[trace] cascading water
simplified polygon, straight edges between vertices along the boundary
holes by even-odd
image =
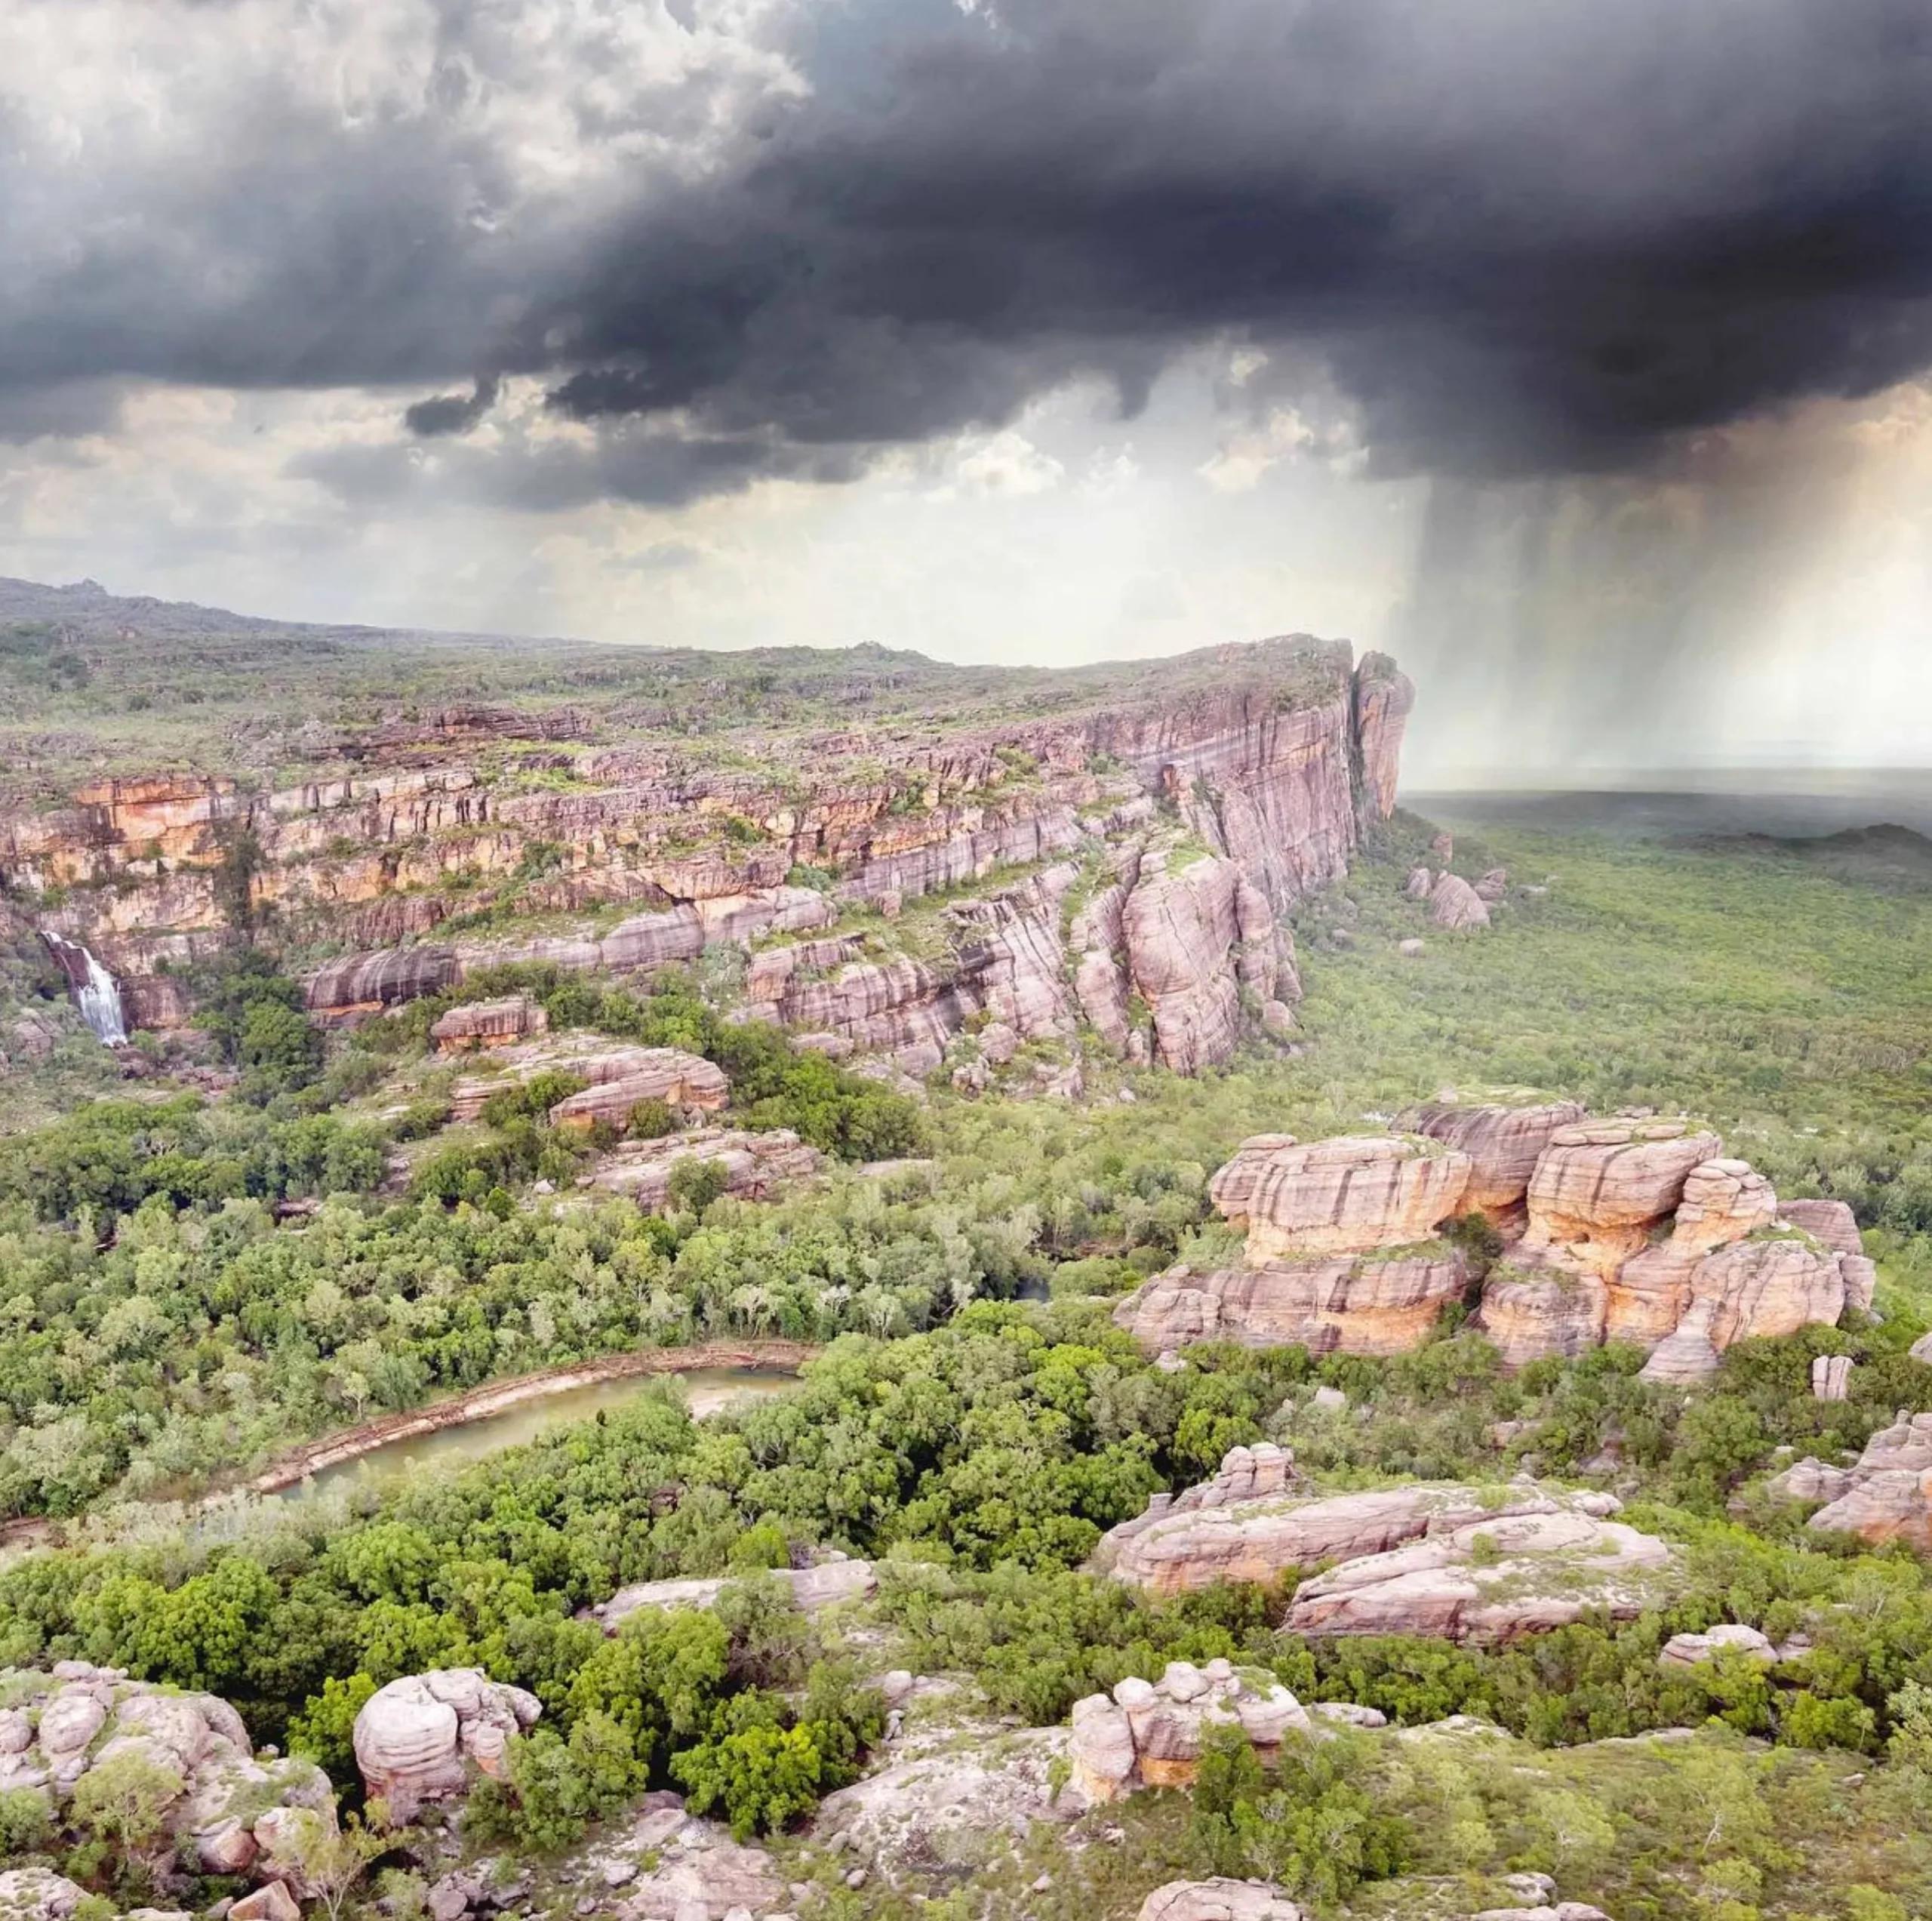
[[[115,978],[85,946],[68,940],[61,935],[42,930],[42,936],[66,977],[75,1004],[88,1026],[104,1045],[114,1047],[126,1045],[128,1039],[122,996]]]

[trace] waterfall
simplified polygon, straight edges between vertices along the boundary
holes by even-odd
[[[120,990],[113,977],[86,946],[69,941],[61,935],[43,930],[42,936],[66,977],[72,997],[88,1025],[103,1043],[111,1047],[127,1045],[128,1038]]]

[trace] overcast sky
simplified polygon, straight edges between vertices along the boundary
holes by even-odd
[[[267,614],[706,645],[878,641],[959,659],[1067,662],[1306,630],[1395,651],[1423,685],[1414,770],[1504,760],[1529,769],[1738,758],[1932,760],[1932,11],[1909,0],[11,0],[0,11],[0,572],[216,602]]]

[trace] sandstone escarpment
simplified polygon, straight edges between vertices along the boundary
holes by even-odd
[[[494,1775],[503,1772],[509,1738],[534,1724],[543,1710],[534,1695],[491,1680],[478,1669],[454,1669],[405,1676],[386,1684],[362,1706],[354,1723],[352,1745],[367,1795],[386,1801],[393,1819],[407,1822],[424,1804],[458,1797],[466,1793],[475,1770]]]
[[[967,1019],[986,1013],[1028,1038],[1069,1039],[1081,1019],[1125,1058],[1146,1051],[1183,1071],[1227,1058],[1251,1024],[1284,1033],[1298,988],[1281,914],[1309,890],[1341,877],[1364,830],[1390,813],[1412,686],[1379,655],[1352,673],[1346,648],[1294,640],[1152,665],[1041,693],[1045,713],[945,730],[912,724],[752,738],[712,758],[641,708],[539,714],[478,704],[343,734],[339,764],[272,790],[220,774],[96,783],[64,808],[0,817],[0,882],[23,891],[66,891],[47,919],[125,980],[150,978],[168,942],[220,940],[240,900],[288,947],[349,940],[358,950],[310,969],[306,996],[319,1019],[357,1018],[449,986],[475,968],[518,959],[628,973],[697,959],[710,946],[824,931],[853,909],[896,905],[940,890],[999,890],[954,903],[939,947],[845,956],[878,972],[758,998],[798,1031],[835,1034],[925,1072]],[[448,938],[457,913],[571,913],[614,901],[638,910],[615,929]],[[1083,875],[1111,869],[1104,886],[1063,925],[1075,860]],[[181,995],[134,998],[143,1016],[178,1023]],[[543,723],[546,747],[517,747],[502,730]],[[1177,820],[1207,855],[1185,861],[1174,851]]]
[[[57,1807],[64,1803],[91,1770],[124,1756],[139,1756],[179,1784],[158,1812],[175,1858],[205,1873],[300,1879],[300,1865],[291,1850],[292,1814],[334,1827],[334,1793],[323,1771],[306,1760],[258,1759],[245,1726],[232,1705],[214,1695],[173,1692],[131,1680],[121,1670],[63,1661],[48,1672],[7,1669],[0,1676],[0,1790],[36,1790]]]
[[[1835,1322],[1845,1307],[1869,1307],[1875,1270],[1863,1253],[1826,1245],[1797,1224],[1809,1205],[1832,1210],[1814,1217],[1856,1250],[1857,1227],[1835,1203],[1780,1205],[1768,1181],[1745,1162],[1722,1158],[1719,1139],[1684,1120],[1586,1122],[1574,1104],[1527,1101],[1463,1104],[1445,1099],[1401,1116],[1406,1133],[1300,1144],[1287,1135],[1254,1136],[1211,1178],[1209,1195],[1223,1217],[1247,1233],[1240,1266],[1201,1273],[1183,1264],[1154,1277],[1118,1306],[1115,1317],[1150,1353],[1212,1339],[1380,1355],[1419,1345],[1444,1307],[1466,1296],[1474,1270],[1454,1242],[1438,1237],[1453,1217],[1480,1211],[1501,1233],[1503,1251],[1484,1275],[1475,1322],[1512,1366],[1617,1341],[1649,1348],[1648,1378],[1687,1382],[1709,1374],[1733,1341]]]

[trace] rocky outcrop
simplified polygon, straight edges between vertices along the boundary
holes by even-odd
[[[1285,1261],[1198,1274],[1183,1264],[1155,1276],[1122,1303],[1114,1316],[1147,1352],[1157,1353],[1204,1341],[1228,1341],[1252,1348],[1299,1344],[1318,1353],[1339,1350],[1374,1356],[1398,1354],[1420,1344],[1446,1305],[1463,1298],[1470,1273],[1461,1253],[1445,1246],[1438,1252],[1411,1255],[1383,1252]]]
[[[593,1080],[592,1085],[555,1103],[548,1111],[552,1125],[588,1128],[600,1121],[622,1128],[627,1125],[635,1108],[645,1102],[661,1102],[672,1110],[708,1114],[724,1108],[729,1097],[724,1073],[711,1061],[681,1049],[665,1048],[633,1049],[622,1071]],[[608,1055],[599,1064],[608,1070],[613,1062]]]
[[[334,1826],[334,1793],[323,1771],[303,1759],[258,1759],[245,1725],[232,1706],[212,1695],[174,1692],[130,1680],[122,1670],[62,1661],[48,1671],[0,1670],[0,1790],[36,1790],[59,1807],[91,1770],[125,1755],[140,1756],[180,1783],[161,1815],[177,1860],[211,1873],[300,1878],[300,1865],[288,1847],[291,1810]]]
[[[379,1689],[359,1710],[352,1729],[355,1756],[368,1796],[384,1800],[395,1821],[410,1821],[423,1805],[462,1796],[477,1770],[494,1775],[503,1772],[508,1739],[534,1725],[543,1711],[534,1695],[491,1680],[478,1669],[452,1669],[401,1677]]]
[[[1435,1140],[1469,1157],[1471,1173],[1461,1205],[1497,1216],[1506,1214],[1524,1205],[1537,1165],[1557,1131],[1582,1122],[1586,1111],[1580,1104],[1569,1101],[1460,1102],[1445,1099],[1407,1110],[1397,1117],[1395,1125],[1401,1131]]]
[[[1284,955],[1269,899],[1232,860],[1210,855],[1182,865],[1171,852],[1154,849],[1144,856],[1120,913],[1131,985],[1152,1011],[1153,1058],[1177,1072],[1190,1074],[1230,1058],[1243,1034],[1243,990],[1263,1002],[1275,1000]]]
[[[1209,1195],[1222,1215],[1247,1232],[1242,1266],[1198,1274],[1185,1263],[1154,1277],[1120,1304],[1114,1317],[1148,1352],[1159,1353],[1201,1340],[1223,1339],[1256,1347],[1298,1342],[1315,1350],[1389,1355],[1419,1344],[1445,1305],[1463,1298],[1469,1272],[1458,1250],[1432,1238],[1441,1221],[1460,1209],[1472,1164],[1460,1152],[1415,1138],[1354,1137],[1303,1146],[1286,1134],[1251,1137],[1211,1180]]]
[[[1303,1921],[1303,1910],[1271,1883],[1218,1878],[1202,1881],[1178,1881],[1168,1883],[1149,1894],[1137,1913],[1137,1921]]]
[[[1683,1120],[1589,1122],[1569,1102],[1442,1100],[1403,1113],[1404,1133],[1300,1144],[1287,1134],[1252,1136],[1211,1178],[1209,1195],[1224,1218],[1247,1231],[1241,1265],[1205,1273],[1183,1264],[1155,1276],[1118,1305],[1115,1319],[1152,1353],[1208,1339],[1385,1355],[1418,1345],[1445,1306],[1466,1296],[1472,1271],[1463,1252],[1437,1233],[1453,1216],[1479,1209],[1500,1232],[1504,1251],[1484,1277],[1475,1323],[1513,1367],[1615,1340],[1648,1348],[1647,1378],[1687,1382],[1709,1373],[1734,1341],[1835,1322],[1845,1306],[1868,1307],[1875,1270],[1863,1253],[1835,1251],[1793,1225],[1766,1179],[1743,1161],[1722,1159],[1718,1138]]]
[[[1660,1652],[1657,1665],[1664,1670],[1688,1671],[1724,1655],[1738,1656],[1773,1665],[1780,1658],[1777,1650],[1761,1631],[1744,1624],[1726,1624],[1716,1626],[1703,1633],[1681,1633],[1671,1637]]]
[[[769,1201],[819,1172],[823,1158],[791,1130],[746,1131],[703,1128],[648,1141],[622,1144],[605,1157],[579,1185],[632,1200],[645,1212],[661,1212],[669,1201],[672,1173],[680,1163],[693,1160],[719,1168],[724,1178],[724,1193],[743,1200]]]
[[[1665,1594],[1672,1556],[1664,1542],[1606,1516],[1617,1510],[1612,1497],[1589,1494],[1546,1498],[1451,1525],[1432,1525],[1425,1539],[1348,1561],[1298,1586],[1283,1625],[1290,1632],[1312,1636],[1404,1633],[1492,1644],[1569,1624],[1593,1612],[1632,1619]]]
[[[716,1112],[727,1105],[729,1087],[722,1071],[703,1057],[679,1049],[613,1045],[581,1033],[563,1033],[537,1042],[505,1048],[496,1052],[488,1071],[466,1076],[454,1084],[450,1096],[450,1118],[460,1122],[478,1118],[493,1094],[529,1084],[546,1073],[564,1073],[589,1083],[586,1093],[600,1097],[588,1104],[589,1118],[606,1117],[623,1124],[640,1101],[654,1098],[698,1113]],[[563,1118],[575,1121],[583,1109]]]
[[[1198,1667],[1185,1661],[1170,1662],[1157,1683],[1131,1677],[1118,1682],[1111,1694],[1084,1697],[1071,1710],[1071,1786],[1091,1805],[1105,1805],[1145,1787],[1188,1787],[1196,1778],[1204,1741],[1217,1727],[1238,1727],[1265,1765],[1274,1760],[1289,1734],[1312,1732],[1311,1718],[1292,1693],[1261,1670],[1238,1670],[1224,1658]]]
[[[460,1005],[449,1010],[434,1023],[429,1033],[437,1053],[447,1055],[511,1046],[548,1030],[548,1016],[543,1006],[521,995]]]
[[[1894,1424],[1871,1437],[1855,1465],[1846,1469],[1807,1458],[1774,1478],[1768,1485],[1772,1494],[1794,1501],[1825,1502],[1807,1524],[1820,1532],[1848,1534],[1874,1547],[1897,1540],[1922,1552],[1932,1552],[1932,1414],[1900,1411]]]
[[[1800,1230],[1829,1249],[1842,1254],[1863,1256],[1862,1237],[1850,1207],[1841,1201],[1820,1199],[1800,1199],[1779,1201],[1775,1206],[1775,1218],[1787,1225]]]
[[[1598,1606],[1635,1614],[1669,1562],[1663,1545],[1611,1519],[1619,1504],[1608,1495],[1554,1493],[1524,1481],[1495,1490],[1432,1482],[1321,1497],[1299,1491],[1284,1451],[1257,1448],[1233,1451],[1214,1479],[1172,1499],[1157,1495],[1145,1514],[1109,1531],[1089,1563],[1094,1570],[1164,1596],[1228,1582],[1268,1584],[1326,1562],[1342,1565],[1298,1587],[1285,1624],[1294,1632],[1327,1634],[1402,1631],[1492,1640],[1566,1623]]]
[[[1521,1254],[1493,1267],[1484,1282],[1475,1325],[1497,1347],[1506,1365],[1514,1367],[1551,1356],[1573,1357],[1604,1341],[1608,1290],[1599,1276],[1556,1254]]]
[[[1689,1281],[1690,1300],[1671,1334],[1654,1347],[1642,1373],[1647,1379],[1681,1381],[1695,1381],[1715,1371],[1723,1350],[1741,1337],[1786,1335],[1807,1325],[1835,1325],[1846,1303],[1841,1257],[1829,1254],[1805,1236],[1795,1233],[1787,1237],[1756,1239],[1721,1248],[1697,1262]]]
[[[877,1581],[872,1564],[866,1560],[835,1558],[808,1569],[773,1570],[768,1577],[788,1589],[794,1605],[807,1613],[869,1596],[876,1590]],[[615,1633],[625,1620],[642,1609],[709,1608],[740,1576],[663,1581],[639,1584],[623,1589],[588,1612],[608,1633]]]
[[[1472,1170],[1469,1157],[1457,1150],[1406,1137],[1345,1137],[1303,1145],[1283,1136],[1269,1136],[1247,1141],[1210,1184],[1210,1196],[1226,1219],[1248,1231],[1247,1254],[1251,1263],[1315,1253],[1355,1253],[1428,1241],[1443,1221],[1460,1211]]]

